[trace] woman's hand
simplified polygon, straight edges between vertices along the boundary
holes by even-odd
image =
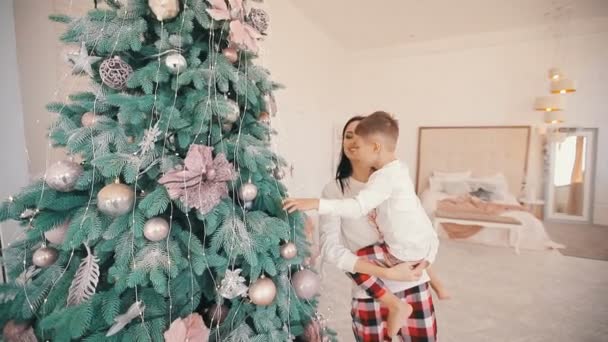
[[[399,281],[415,281],[419,280],[423,273],[423,270],[430,264],[426,261],[421,261],[416,267],[412,267],[410,263],[406,262],[397,265],[390,268],[386,270],[386,279],[390,280]]]
[[[302,211],[315,210],[319,208],[319,204],[320,200],[311,198],[305,199],[292,198],[288,198],[283,201],[283,210],[287,210],[290,214],[296,211]]]

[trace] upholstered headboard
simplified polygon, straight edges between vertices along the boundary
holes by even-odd
[[[428,180],[433,171],[454,172],[471,170],[474,176],[490,176],[500,172],[506,176],[511,193],[519,194],[522,183],[526,177],[530,136],[530,126],[489,126],[485,127],[420,127],[418,139],[418,156],[416,180],[416,190],[420,195],[428,186]]]

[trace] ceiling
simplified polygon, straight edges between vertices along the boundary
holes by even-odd
[[[455,36],[498,31],[543,25],[553,25],[573,19],[581,19],[608,16],[608,0],[372,0],[367,1],[357,0],[289,0],[300,10],[331,37],[346,48],[355,49],[367,49],[447,38]]]

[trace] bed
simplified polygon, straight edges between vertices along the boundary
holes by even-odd
[[[511,246],[518,254],[521,248],[539,250],[564,247],[550,240],[542,222],[520,205],[517,200],[527,173],[530,132],[530,126],[485,126],[481,127],[420,127],[418,139],[418,160],[416,174],[416,188],[425,209],[431,218],[440,236],[490,245]]]

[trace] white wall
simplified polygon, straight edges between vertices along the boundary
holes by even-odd
[[[17,71],[16,43],[13,13],[13,0],[0,1],[0,45],[2,49],[0,56],[0,90],[0,101],[3,113],[0,117],[0,152],[3,162],[0,180],[0,201],[3,201],[27,182],[27,167],[25,151],[25,144],[22,108],[20,100],[19,77]],[[5,246],[13,240],[20,228],[15,222],[0,223],[1,245]],[[3,276],[0,271],[0,283]]]
[[[562,42],[563,54],[555,55],[555,42],[544,29],[534,28],[476,35],[386,49],[365,51],[350,58],[350,77],[346,78],[343,85],[344,112],[386,110],[396,114],[400,121],[401,130],[400,155],[415,171],[418,126],[511,125],[542,125],[542,114],[531,110],[534,96],[546,94],[548,89],[547,70],[555,61],[561,61],[560,66],[578,82],[578,92],[567,97],[566,125],[599,128],[599,145],[596,182],[595,223],[608,225],[608,162],[604,159],[608,152],[608,111],[605,106],[608,89],[608,19],[571,23],[573,35]],[[536,133],[532,140],[529,180],[541,187],[541,169],[540,138]]]
[[[337,110],[341,109],[340,86],[346,70],[342,62],[345,51],[332,41],[303,15],[288,1],[267,1],[271,18],[271,31],[264,43],[260,62],[271,71],[274,80],[284,84],[287,88],[276,93],[280,112],[273,120],[273,126],[279,133],[275,140],[280,152],[294,167],[293,179],[287,181],[292,194],[300,196],[318,196],[324,184],[331,178],[332,138],[331,117],[336,116]]]

